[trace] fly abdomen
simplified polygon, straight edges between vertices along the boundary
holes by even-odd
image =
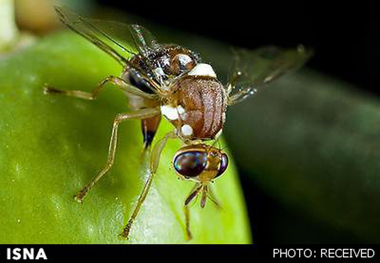
[[[192,140],[200,139],[202,140],[213,139],[219,135],[223,127],[225,119],[225,113],[227,105],[227,96],[223,86],[214,75],[189,75],[178,81],[173,89],[173,97],[169,105],[162,106],[161,111],[176,127],[178,133],[187,139]],[[200,72],[197,65],[193,70]]]

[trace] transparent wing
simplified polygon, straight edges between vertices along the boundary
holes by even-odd
[[[139,25],[129,25],[131,34],[134,40],[134,42],[140,52],[141,53],[145,56],[149,56],[149,54],[153,52],[157,52],[163,49],[163,48],[157,41],[150,31],[143,27]]]
[[[302,45],[295,49],[283,49],[273,46],[267,46],[251,51],[242,49],[234,50],[234,54],[233,61],[229,76],[227,87],[227,91],[229,98],[229,105],[235,104],[255,94],[258,90],[282,76],[302,66],[312,55],[312,50],[305,49]]]
[[[54,7],[61,21],[71,29],[84,37],[110,55],[119,62],[123,66],[129,65],[128,60],[131,56],[139,53],[144,56],[148,56],[152,51],[156,51],[162,48],[157,42],[153,35],[146,29],[138,25],[129,25],[113,21],[107,21],[84,18],[69,9],[65,7]]]

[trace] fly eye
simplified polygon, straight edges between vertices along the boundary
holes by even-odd
[[[128,79],[130,84],[136,87],[142,91],[149,94],[153,94],[154,93],[153,89],[148,81],[141,77],[141,76],[138,72],[134,70],[130,70],[129,74],[128,75]]]
[[[177,54],[172,60],[171,69],[172,67],[172,72],[176,75],[178,75],[184,72],[192,69],[195,65],[195,63],[193,59],[189,56],[185,54]]]
[[[185,177],[194,177],[199,175],[205,168],[207,164],[207,154],[204,152],[194,151],[190,151],[192,152],[185,152],[180,154],[175,157],[173,164],[177,172]]]
[[[227,155],[223,153],[221,159],[219,169],[217,175],[213,178],[216,178],[223,174],[227,168],[228,166],[228,157]]]

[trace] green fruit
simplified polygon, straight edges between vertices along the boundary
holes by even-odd
[[[179,140],[170,141],[164,150],[158,171],[150,192],[132,229],[129,241],[119,240],[118,235],[125,225],[135,205],[145,180],[143,174],[139,172],[142,137],[139,121],[127,121],[120,124],[118,147],[113,168],[88,194],[82,205],[74,201],[73,196],[105,165],[113,120],[117,113],[128,111],[126,98],[122,92],[108,84],[97,101],[89,101],[56,95],[43,95],[43,85],[47,83],[59,89],[75,89],[89,91],[108,75],[119,75],[122,69],[112,58],[74,33],[63,32],[44,38],[26,49],[0,59],[0,148],[0,215],[0,243],[185,243],[185,233],[183,203],[194,184],[178,180],[171,163],[172,158],[181,145]],[[222,211],[209,201],[204,209],[199,208],[199,201],[191,207],[191,227],[194,239],[188,243],[250,243],[250,233],[242,193],[232,159],[226,173],[215,181],[214,191],[223,207]],[[164,121],[161,125],[156,140],[172,129],[172,125]]]

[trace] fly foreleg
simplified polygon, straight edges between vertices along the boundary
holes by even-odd
[[[159,109],[155,108],[148,108],[146,109],[142,109],[134,112],[128,113],[118,114],[113,122],[113,126],[111,138],[109,146],[108,157],[107,162],[105,166],[100,173],[95,176],[91,181],[87,183],[83,189],[75,196],[75,201],[82,202],[84,198],[89,191],[103,176],[103,175],[107,173],[112,166],[114,161],[117,143],[117,136],[119,124],[123,121],[133,119],[142,119],[149,118],[156,115],[160,113]]]
[[[204,185],[198,184],[196,184],[191,191],[188,197],[186,198],[184,206],[185,214],[185,218],[186,234],[186,238],[188,241],[192,239],[192,235],[190,229],[190,210],[189,206],[191,202],[194,198],[198,196],[199,192],[202,190],[203,186]]]
[[[140,209],[148,194],[154,178],[154,176],[158,168],[161,154],[168,140],[172,138],[176,138],[175,132],[169,132],[164,138],[157,142],[154,146],[150,156],[150,163],[149,176],[138,199],[136,206],[131,216],[128,221],[128,222],[120,236],[122,238],[128,239],[131,228],[140,210]]]
[[[73,97],[89,100],[96,100],[99,95],[101,91],[107,83],[115,84],[113,85],[128,93],[143,97],[144,98],[150,99],[154,98],[154,95],[146,93],[131,85],[121,78],[117,77],[111,75],[99,83],[91,92],[87,92],[79,90],[63,90],[57,89],[48,85],[45,85],[44,90],[44,94],[60,94]]]

